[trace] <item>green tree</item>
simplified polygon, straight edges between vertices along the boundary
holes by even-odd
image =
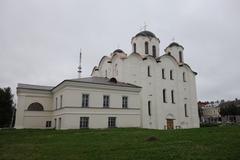
[[[233,103],[230,104],[220,108],[220,114],[221,116],[225,116],[228,115],[226,116],[231,115],[240,115],[240,107],[238,107]]]
[[[15,108],[14,107],[13,96],[11,92],[11,88],[9,87],[5,88],[0,88],[0,128],[7,127],[11,127],[13,116]]]

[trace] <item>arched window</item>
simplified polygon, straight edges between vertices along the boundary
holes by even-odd
[[[167,103],[166,98],[166,89],[163,89],[163,102],[166,103]]]
[[[183,82],[186,82],[186,76],[184,71],[183,74]]]
[[[185,117],[188,117],[187,104],[184,104],[184,107]]]
[[[148,115],[151,116],[151,101],[148,101]]]
[[[107,77],[107,70],[105,70],[105,77]]]
[[[156,57],[156,46],[154,44],[152,47],[152,54],[155,59]]]
[[[162,69],[162,79],[165,79],[165,69]]]
[[[146,54],[150,53],[148,51],[148,42],[145,42],[145,54]]]
[[[43,111],[44,110],[43,106],[39,103],[37,102],[35,102],[29,105],[27,110],[30,111]]]
[[[136,53],[136,43],[134,43],[133,46],[133,52]]]
[[[173,105],[175,103],[174,96],[174,90],[171,90],[171,98]]]
[[[173,70],[170,70],[170,80],[173,80]]]
[[[148,77],[151,77],[150,65],[149,67],[148,65]]]
[[[182,57],[182,53],[183,52],[179,51],[179,62],[182,63],[183,61]]]

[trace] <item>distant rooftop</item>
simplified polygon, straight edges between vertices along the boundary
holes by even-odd
[[[83,78],[69,79],[65,80],[62,82],[67,81],[75,82],[88,83],[96,84],[107,85],[113,86],[126,87],[137,88],[141,88],[141,87],[131,84],[117,81],[115,78],[110,78],[112,79],[101,77],[85,77],[87,78]],[[29,89],[36,90],[51,91],[51,90],[56,87],[50,86],[33,85],[29,84],[18,84],[17,88],[22,89]]]
[[[26,89],[31,89],[40,90],[44,90],[49,91],[55,87],[49,86],[44,86],[38,85],[24,84],[20,84],[22,83],[18,84],[17,88]]]
[[[87,78],[83,78],[71,79],[65,81],[69,81],[79,82],[88,83],[92,83],[97,84],[110,85],[114,86],[129,87],[136,88],[140,88],[142,87],[131,84],[123,82],[115,81],[111,81],[113,80],[108,78],[102,77],[85,77]]]

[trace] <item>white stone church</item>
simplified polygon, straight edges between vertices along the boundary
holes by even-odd
[[[145,30],[135,35],[131,41],[132,49],[132,53],[128,54],[119,48],[108,56],[103,56],[98,65],[94,67],[90,77],[64,80],[56,86],[44,86],[24,84],[18,84],[17,91],[18,101],[17,99],[16,128],[48,128],[65,129],[96,128],[129,127],[135,127],[155,129],[168,129],[195,128],[199,128],[199,118],[198,114],[195,76],[198,74],[192,70],[184,61],[184,55],[183,53],[184,47],[175,42],[166,47],[164,54],[160,55],[159,50],[160,40],[151,32]]]

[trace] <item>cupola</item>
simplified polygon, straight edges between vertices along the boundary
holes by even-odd
[[[183,54],[184,47],[175,42],[172,42],[172,43],[168,45],[168,47],[164,50],[166,54],[172,55],[179,63],[184,63],[184,59]]]
[[[132,52],[134,53],[138,53],[142,55],[150,55],[156,58],[157,57],[159,57],[159,47],[160,41],[156,36],[155,34],[149,31],[145,30],[138,33],[133,37],[131,41],[132,47]]]

